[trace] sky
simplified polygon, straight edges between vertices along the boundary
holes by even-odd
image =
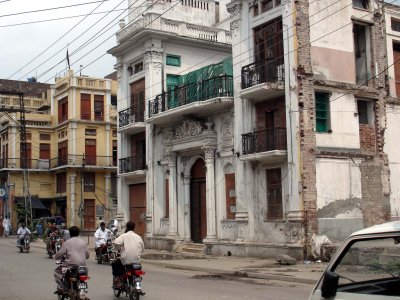
[[[1,40],[0,53],[0,79],[26,80],[31,77],[36,77],[38,82],[54,83],[54,77],[65,75],[67,67],[67,48],[71,67],[78,75],[82,64],[82,75],[97,77],[104,77],[114,71],[115,58],[106,52],[117,44],[115,34],[119,28],[118,24],[120,19],[126,18],[128,4],[127,0],[12,0],[0,0],[0,36]]]

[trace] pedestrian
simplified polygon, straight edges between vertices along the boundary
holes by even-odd
[[[4,236],[6,237],[10,236],[9,235],[11,224],[9,219],[8,216],[5,216],[5,217],[2,224],[3,226],[4,232]]]

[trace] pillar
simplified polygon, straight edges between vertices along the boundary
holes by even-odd
[[[176,187],[177,179],[176,165],[177,155],[175,152],[171,152],[168,156],[169,178],[169,236],[174,237],[178,237],[177,228],[177,220],[178,216],[177,203],[177,191]]]
[[[189,175],[185,175],[184,178],[184,238],[185,242],[189,242],[191,241],[191,237],[190,212],[190,182],[191,176]]]

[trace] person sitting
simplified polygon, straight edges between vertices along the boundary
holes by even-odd
[[[70,238],[64,242],[60,250],[53,257],[53,259],[62,260],[61,264],[54,270],[54,277],[57,284],[57,289],[56,294],[64,293],[66,288],[63,282],[63,268],[68,268],[74,266],[87,266],[85,261],[90,256],[88,251],[86,242],[79,237],[80,230],[78,226],[73,226],[69,228]]]
[[[17,234],[18,237],[17,242],[17,247],[20,247],[25,237],[25,234],[31,234],[30,230],[26,227],[25,223],[22,223],[20,228],[18,229]]]
[[[117,250],[121,250],[121,254],[120,259],[118,259],[112,264],[113,280],[113,285],[118,288],[122,286],[121,285],[120,276],[124,274],[124,266],[140,261],[140,257],[145,249],[144,244],[142,238],[138,234],[134,233],[135,223],[129,220],[126,225],[126,229],[125,233],[121,234],[114,242],[115,247]],[[143,290],[138,292],[143,295],[145,294]]]
[[[100,224],[100,228],[96,230],[95,235],[94,233],[95,241],[95,251],[97,256],[101,255],[101,246],[106,243],[108,236],[112,234],[110,230],[105,228],[105,222],[101,222]]]

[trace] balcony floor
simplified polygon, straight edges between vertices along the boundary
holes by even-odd
[[[135,134],[140,132],[145,131],[145,127],[146,123],[144,122],[134,122],[118,128],[118,132],[120,133],[127,134]]]
[[[252,86],[248,88],[240,90],[240,97],[246,99],[248,99],[254,102],[260,102],[266,100],[273,99],[285,95],[285,90],[284,83],[282,82],[276,82],[270,83],[264,83]]]
[[[183,116],[192,115],[199,117],[205,117],[210,115],[210,112],[215,113],[224,111],[234,106],[234,102],[233,97],[220,97],[202,101],[198,101],[161,112],[152,116],[146,120],[148,123],[158,125],[164,125],[175,122],[177,118],[182,118]]]
[[[287,157],[287,150],[274,150],[272,151],[261,152],[242,155],[241,155],[239,159],[243,161],[256,161],[269,164],[274,163],[280,163],[286,161]]]

